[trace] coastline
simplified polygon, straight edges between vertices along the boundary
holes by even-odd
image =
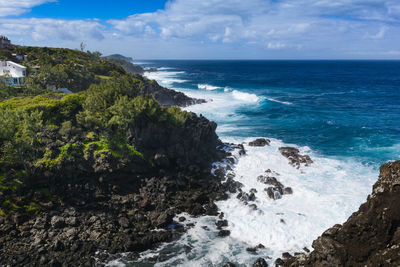
[[[161,265],[196,264],[204,261],[208,264],[221,263],[235,265],[255,263],[262,267],[272,263],[283,264],[304,264],[304,260],[319,262],[327,257],[337,257],[337,252],[330,251],[330,256],[324,256],[327,251],[318,251],[328,240],[314,246],[316,252],[308,255],[298,251],[310,251],[309,244],[327,228],[338,222],[337,217],[344,221],[354,211],[351,207],[360,205],[364,196],[365,184],[355,179],[352,186],[358,187],[359,192],[352,192],[354,187],[349,187],[347,191],[335,190],[335,184],[344,183],[347,176],[332,176],[330,183],[315,178],[343,171],[342,162],[322,157],[308,148],[285,144],[278,139],[250,138],[236,142],[221,143],[216,133],[217,125],[201,115],[191,114],[184,125],[179,127],[166,127],[161,123],[154,123],[135,129],[135,146],[146,156],[155,155],[146,161],[139,157],[130,161],[113,159],[111,155],[91,158],[86,162],[78,160],[36,175],[46,179],[53,177],[68,178],[68,182],[59,180],[49,188],[58,200],[48,202],[46,210],[33,218],[17,212],[6,219],[1,218],[3,244],[0,248],[4,256],[0,261],[16,265],[35,263],[42,265],[59,266],[63,264],[92,265],[99,266],[122,263],[157,263]],[[213,104],[213,100],[207,102],[164,88],[153,82],[145,80],[150,86],[141,91],[142,96],[153,94],[163,106],[180,105],[188,110]],[[338,207],[347,202],[347,209],[331,214],[333,210],[324,206],[332,202]],[[11,171],[4,177],[6,181],[17,182],[17,173]],[[189,258],[179,258],[179,252],[185,249]],[[347,259],[340,256],[339,263],[345,265]],[[243,94],[238,98],[249,105]],[[314,221],[324,223],[315,228]],[[40,199],[45,197],[32,191]],[[260,230],[270,236],[260,235]],[[325,187],[334,192],[323,191]],[[304,206],[293,206],[300,202]],[[204,252],[203,247],[212,248]],[[297,256],[293,258],[287,251]],[[302,183],[297,182],[300,176]]]

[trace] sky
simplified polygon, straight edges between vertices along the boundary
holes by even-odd
[[[89,51],[99,51],[105,55],[118,53],[138,59],[337,59],[400,59],[400,0],[168,0],[149,0],[143,1],[127,0],[0,0],[0,35],[7,35],[14,44],[57,47],[79,48],[82,41]]]

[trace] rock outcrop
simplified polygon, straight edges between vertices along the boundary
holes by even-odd
[[[338,224],[327,230],[316,240],[311,244],[314,249],[309,255],[291,258],[284,263],[285,266],[400,266],[400,161],[385,164],[381,167],[379,179],[374,185],[372,194],[368,196],[366,203],[362,204],[357,212],[353,213],[343,225]]]
[[[148,86],[147,86],[141,90],[140,94],[144,95],[148,95],[152,94],[157,101],[164,106],[167,107],[175,106],[184,107],[196,104],[201,104],[207,102],[203,99],[197,99],[188,97],[184,93],[172,90],[161,86],[155,81],[150,81]]]
[[[301,155],[299,150],[297,148],[289,147],[283,147],[279,148],[279,150],[284,157],[288,158],[289,162],[289,164],[298,169],[300,168],[301,164],[303,164],[306,166],[308,166],[313,163],[312,159],[307,155]]]
[[[263,147],[268,145],[270,144],[270,140],[268,139],[262,138],[258,138],[260,139],[257,139],[253,141],[249,142],[249,146],[259,147]]]
[[[109,261],[112,254],[125,252],[130,259],[137,257],[137,252],[153,248],[161,242],[170,241],[186,227],[178,222],[173,221],[174,215],[185,212],[194,216],[207,215],[214,216],[218,215],[217,208],[213,201],[224,198],[226,189],[218,177],[211,175],[211,163],[225,156],[226,153],[215,148],[222,145],[215,132],[216,124],[192,113],[183,126],[170,128],[162,124],[149,123],[145,127],[132,129],[131,139],[142,156],[122,157],[112,157],[111,152],[89,153],[95,146],[87,148],[88,154],[71,156],[69,161],[63,162],[50,168],[37,168],[30,187],[24,187],[18,194],[21,201],[24,196],[33,196],[42,204],[39,214],[26,214],[17,212],[9,217],[0,216],[0,265],[24,266],[94,266],[96,257],[100,262]],[[57,147],[57,132],[42,132],[42,137],[48,148]],[[11,170],[5,179],[14,180],[17,174]],[[229,236],[229,230],[221,230],[220,236]],[[79,139],[70,142],[80,143]]]
[[[270,185],[263,190],[267,193],[267,194],[269,198],[276,200],[282,198],[282,195],[292,194],[293,192],[292,188],[290,187],[286,187],[280,182],[279,182],[275,176],[279,176],[281,174],[274,172],[269,169],[267,170],[266,170],[264,175],[261,175],[257,177],[257,181],[264,184],[268,185]]]

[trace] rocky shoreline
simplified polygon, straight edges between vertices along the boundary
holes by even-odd
[[[235,174],[231,167],[247,152],[242,144],[223,144],[216,134],[216,124],[192,113],[181,128],[169,128],[157,123],[148,123],[145,127],[130,129],[136,148],[144,155],[128,159],[117,159],[106,153],[96,156],[81,158],[73,158],[67,163],[50,169],[39,166],[32,178],[35,183],[17,193],[21,196],[29,196],[41,202],[42,210],[36,216],[18,212],[9,216],[0,216],[0,266],[102,266],[120,254],[128,261],[135,261],[142,251],[156,248],[159,244],[176,240],[190,225],[184,225],[185,217],[176,217],[183,212],[192,216],[215,215],[219,239],[230,235],[229,223],[213,202],[227,199],[231,193],[244,204],[257,211],[255,199],[256,188],[246,192],[242,189],[242,184],[234,180]],[[278,266],[370,266],[398,265],[400,249],[400,215],[397,204],[400,199],[400,162],[383,164],[379,179],[367,201],[343,226],[336,225],[327,231],[313,243],[314,252],[308,250],[292,255],[285,253],[274,264]],[[204,102],[204,100],[192,99],[183,94],[162,87],[155,83],[141,90],[142,95],[153,94],[156,100],[168,107],[173,105],[184,106]],[[282,184],[279,180],[279,173],[269,169],[255,179],[265,186],[265,194],[274,201],[293,193],[293,189]],[[290,147],[280,147],[279,152],[288,159],[288,164],[297,169],[314,163],[308,155],[301,155],[298,149]],[[59,137],[56,132],[46,131],[39,134],[49,148],[57,148]],[[249,142],[248,146],[269,146],[270,140],[262,138]],[[18,174],[11,169],[3,180],[18,183]],[[268,266],[266,259],[259,257],[252,266]],[[262,243],[255,247],[246,248],[249,253],[254,253],[265,248]],[[71,146],[81,140],[71,140]],[[230,262],[223,266],[236,266]],[[44,183],[49,187],[43,191]]]
[[[285,266],[396,266],[400,266],[400,211],[399,207],[400,199],[400,161],[386,163],[380,167],[380,173],[378,181],[374,184],[372,193],[368,197],[366,202],[360,206],[359,210],[353,213],[343,225],[338,224],[327,230],[313,242],[312,246],[314,249],[311,253],[294,256],[289,255],[285,260],[280,262]]]

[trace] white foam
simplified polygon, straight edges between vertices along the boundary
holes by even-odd
[[[272,98],[267,98],[268,101],[269,99],[269,101],[283,104],[288,105],[292,105],[293,103],[286,101],[282,101]]]
[[[154,72],[145,72],[144,74],[148,79],[152,80],[156,80],[159,84],[163,86],[168,87],[172,86],[175,83],[182,83],[187,82],[186,80],[182,79],[179,78],[179,75],[186,73],[182,71],[156,71]]]
[[[310,155],[314,162],[311,166],[297,169],[288,164],[288,160],[281,155],[277,148],[290,145],[271,138],[271,145],[264,147],[250,147],[246,145],[247,154],[241,157],[234,169],[236,180],[244,185],[243,189],[248,192],[252,187],[257,190],[255,203],[259,209],[255,211],[246,206],[233,195],[227,200],[216,203],[229,222],[230,237],[218,238],[215,224],[216,218],[208,216],[197,218],[195,227],[191,228],[175,243],[162,245],[159,250],[147,253],[157,253],[164,250],[175,251],[176,255],[155,266],[220,266],[229,261],[239,265],[249,266],[260,256],[270,256],[269,264],[273,265],[274,260],[284,252],[299,252],[304,247],[311,249],[311,242],[325,230],[337,223],[343,223],[365,200],[378,176],[378,170],[363,165],[350,158],[338,159],[326,157],[315,153],[307,147],[300,147],[300,152]],[[223,133],[237,129],[235,125],[242,116],[236,113],[237,108],[246,107],[250,109],[260,102],[259,96],[235,90],[226,92],[215,90],[180,90],[191,97],[207,99],[207,103],[191,106],[184,109],[198,113],[218,122],[217,133]],[[277,178],[282,184],[293,189],[293,195],[285,195],[277,201],[271,200],[264,191],[265,185],[258,182],[257,177],[270,169],[280,174]],[[255,246],[260,243],[267,247],[256,256],[245,251],[247,247]],[[247,142],[256,138],[227,137],[222,135],[223,141],[236,143]],[[268,100],[285,104],[290,104],[272,98]],[[203,229],[205,225],[209,230]]]
[[[187,231],[177,242],[162,245],[157,251],[148,251],[142,254],[141,263],[158,254],[173,253],[167,260],[156,264],[156,266],[220,266],[229,261],[239,265],[250,266],[260,256],[272,258],[268,260],[270,266],[284,252],[297,252],[302,251],[303,247],[311,248],[312,241],[327,229],[337,223],[343,223],[366,199],[377,176],[377,170],[373,170],[353,161],[346,159],[341,160],[323,157],[316,154],[307,147],[299,147],[301,152],[310,155],[314,162],[308,167],[295,168],[289,165],[287,159],[280,154],[279,147],[289,145],[275,139],[271,139],[271,145],[264,147],[250,147],[246,145],[247,154],[241,157],[233,169],[236,175],[235,179],[244,185],[242,189],[247,192],[254,187],[257,191],[255,203],[258,210],[253,210],[237,199],[234,193],[228,200],[216,202],[219,208],[224,213],[229,225],[226,229],[232,231],[229,237],[219,238],[215,223],[218,218],[210,216],[191,218],[188,222],[196,222],[195,226]],[[257,181],[257,177],[263,174],[267,168],[277,172],[276,178],[284,185],[293,189],[293,195],[284,195],[281,199],[274,201],[269,198],[264,190],[265,185]],[[248,253],[245,248],[256,246],[260,243],[264,245],[265,249],[260,250],[258,255]],[[256,138],[247,139],[231,139],[223,141],[234,142],[250,141]]]
[[[257,95],[249,93],[241,92],[237,90],[233,90],[232,93],[233,97],[236,99],[246,102],[255,103],[259,101],[259,97]]]
[[[198,84],[198,89],[207,90],[215,90],[220,89],[223,87],[214,86],[207,84]]]

